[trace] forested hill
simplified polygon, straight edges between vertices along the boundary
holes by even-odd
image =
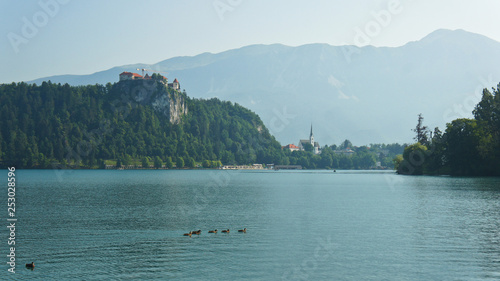
[[[283,154],[280,144],[273,137],[256,114],[236,104],[215,99],[205,100],[189,98],[186,94],[168,87],[160,81],[141,82],[124,81],[105,85],[72,86],[44,82],[40,85],[23,83],[0,85],[0,166],[14,166],[20,168],[52,168],[57,167],[102,168],[106,165],[141,165],[193,167],[202,163],[206,166],[217,166],[221,163],[230,164],[267,163],[271,161],[280,164]]]

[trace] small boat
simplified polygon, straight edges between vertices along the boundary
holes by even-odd
[[[26,264],[26,268],[34,269],[34,266],[35,268],[34,262],[30,262],[32,263],[28,263]]]
[[[209,233],[217,233],[218,230],[216,229],[215,230],[211,230],[207,232]]]
[[[226,230],[222,230],[223,233],[229,233],[231,231],[228,229]]]
[[[238,232],[241,232],[246,233],[246,228],[238,230]]]

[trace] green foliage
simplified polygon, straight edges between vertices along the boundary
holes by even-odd
[[[173,168],[174,163],[173,162],[171,157],[169,156],[167,157],[166,158],[165,163],[165,167],[169,169]]]
[[[189,113],[177,124],[172,124],[167,116],[154,110],[149,104],[135,102],[135,96],[139,91],[132,90],[126,91],[121,83],[72,87],[67,84],[55,84],[48,81],[39,85],[22,83],[0,84],[0,162],[2,166],[15,166],[19,168],[50,168],[55,165],[59,167],[83,167],[96,168],[105,160],[117,161],[121,165],[134,165],[138,163],[155,162],[155,168],[163,159],[167,168],[173,167],[172,158],[178,162],[179,157],[187,162],[179,166],[191,167],[204,160],[227,164],[284,163],[287,159],[279,144],[269,132],[257,115],[240,105],[214,99],[206,100],[189,98],[184,93],[176,92],[186,103]],[[154,95],[163,94],[174,94],[173,90],[159,84],[153,91]],[[153,75],[155,79],[164,79],[159,75]]]
[[[185,164],[184,159],[182,157],[178,157],[176,160],[176,167],[179,168],[184,168]]]
[[[404,150],[403,157],[403,161],[399,163],[397,172],[401,174],[414,175],[422,175],[424,170],[423,169],[423,165],[425,161],[427,154],[427,147],[417,142],[417,143],[407,146]]]
[[[403,156],[404,160],[400,163],[398,172],[410,174],[446,174],[466,176],[500,176],[500,83],[496,89],[489,90],[484,89],[482,98],[473,111],[474,119],[457,119],[448,124],[444,133],[436,128],[432,137],[423,147],[418,143],[406,148]],[[417,128],[424,128],[419,117]],[[419,134],[416,129],[418,139]]]
[[[314,148],[312,144],[310,143],[304,143],[303,146],[304,150],[308,152],[313,152],[314,150]]]
[[[400,165],[403,161],[404,159],[402,154],[398,154],[393,160],[394,169],[397,170],[399,170]]]
[[[445,133],[447,137],[445,156],[448,164],[453,174],[460,175],[476,175],[481,173],[483,159],[479,153],[478,149],[481,141],[484,137],[484,128],[479,127],[477,120],[465,119],[457,119],[448,124]]]
[[[191,168],[195,168],[196,164],[194,158],[192,157],[188,157],[187,161],[186,162],[186,167]]]
[[[337,145],[327,146],[323,147],[321,154],[315,156],[312,152],[306,151],[297,151],[291,152],[286,149],[283,161],[290,165],[300,165],[304,168],[309,169],[370,169],[374,168],[376,163],[380,161],[381,167],[379,168],[392,168],[393,164],[392,160],[397,154],[401,154],[405,146],[397,144],[372,144],[371,147],[364,146],[360,147],[354,147],[350,141],[346,140],[338,147],[344,147],[346,144],[350,148],[354,149],[355,153],[352,155],[343,155],[345,154],[335,152]]]
[[[337,148],[340,149],[345,149],[352,148],[353,146],[351,142],[352,141],[350,141],[346,139],[346,141],[345,139],[343,143],[342,141],[342,144]]]
[[[423,118],[422,114],[419,114],[418,117],[418,121],[415,129],[412,130],[416,133],[416,134],[415,138],[416,142],[426,145],[429,143],[428,140],[428,136],[429,132],[428,127],[423,125]]]
[[[154,166],[156,169],[161,168],[162,168],[163,163],[162,162],[159,156],[155,156],[154,161]]]
[[[141,164],[143,168],[149,168],[149,161],[148,157],[143,157]]]

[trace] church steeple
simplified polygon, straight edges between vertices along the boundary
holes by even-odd
[[[311,145],[314,147],[314,139],[312,127],[312,123],[311,125],[310,138]]]

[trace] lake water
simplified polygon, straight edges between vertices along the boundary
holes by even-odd
[[[415,177],[399,176],[389,172],[359,171],[291,171],[149,170],[136,171],[96,170],[86,171],[21,170],[16,172],[16,218],[16,275],[7,272],[7,205],[2,213],[2,280],[155,280],[178,279],[233,280],[244,279],[265,280],[500,280],[500,178]],[[203,234],[185,238],[184,233],[201,228]],[[35,261],[35,271],[27,270],[23,264]],[[6,183],[0,199],[7,203]],[[211,229],[219,229],[218,234],[208,234]],[[246,226],[247,233],[236,232]],[[219,231],[230,228],[229,235]],[[1,177],[7,179],[7,171]]]

